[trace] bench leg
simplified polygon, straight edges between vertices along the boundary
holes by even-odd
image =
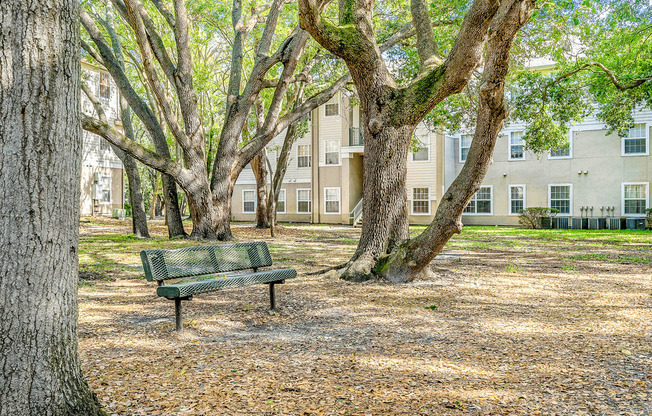
[[[269,283],[270,299],[270,311],[274,311],[276,310],[275,293],[274,283]]]
[[[182,311],[181,304],[181,298],[176,298],[174,299],[175,303],[175,313],[176,327],[176,331],[182,331],[183,329]]]

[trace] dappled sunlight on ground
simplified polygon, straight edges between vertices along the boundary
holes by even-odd
[[[156,284],[143,280],[138,252],[143,249],[181,247],[197,243],[183,240],[167,241],[162,223],[153,227],[155,240],[140,240],[128,237],[129,223],[95,219],[81,226],[80,269],[94,278],[80,283],[80,347],[86,377],[109,414],[142,415],[303,415],[340,414],[363,415],[652,415],[652,233],[626,234],[546,233],[512,229],[479,227],[467,229],[449,244],[446,255],[432,263],[435,278],[398,286],[381,283],[353,284],[339,280],[334,272],[314,276],[305,274],[342,263],[352,254],[360,230],[347,227],[285,225],[278,227],[278,238],[268,240],[276,266],[297,268],[299,277],[277,287],[278,314],[267,313],[268,287],[260,285],[201,295],[184,304],[186,332],[174,333],[174,303],[156,296]],[[236,223],[232,228],[239,241],[267,239],[267,231]]]

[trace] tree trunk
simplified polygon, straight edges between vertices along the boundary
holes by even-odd
[[[270,223],[270,235],[274,238],[276,222],[276,209],[283,180],[287,169],[292,147],[296,141],[299,121],[297,121],[289,126],[286,131],[286,134],[282,148],[277,161],[276,168],[271,184],[267,202],[268,216]],[[287,203],[287,194],[286,196],[286,205]]]
[[[123,164],[127,178],[129,190],[129,199],[132,209],[132,230],[135,236],[145,238],[150,238],[148,230],[146,213],[145,212],[144,201],[140,176],[136,162],[134,158],[128,155],[120,149],[112,145],[112,149],[121,160]]]
[[[265,147],[254,158],[251,163],[256,181],[257,202],[256,217],[256,228],[265,229],[270,227],[267,205],[267,184],[268,172],[266,162],[267,157]]]
[[[365,151],[363,163],[364,173],[363,206],[364,218],[361,235],[357,249],[341,279],[359,282],[374,278],[373,270],[377,258],[384,255],[409,236],[409,225],[407,215],[406,166],[411,136],[414,130],[414,126],[404,126],[399,128],[387,127],[378,131],[370,127],[363,115],[364,138],[373,136],[373,140],[365,140]]]
[[[53,415],[103,415],[97,400],[82,376],[77,343],[77,262],[82,138],[79,119],[80,70],[79,41],[79,2],[75,0],[46,0],[38,2],[2,0],[0,6],[0,144],[0,281],[0,416]]]

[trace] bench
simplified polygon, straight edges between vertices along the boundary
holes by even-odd
[[[274,285],[284,283],[285,279],[297,277],[295,269],[258,270],[272,265],[272,261],[266,242],[254,242],[207,246],[199,246],[168,250],[161,249],[145,250],[140,252],[146,279],[158,282],[157,295],[175,301],[176,331],[183,330],[181,301],[192,300],[193,295],[255,284],[269,284],[270,302],[270,310],[276,310]],[[181,281],[165,285],[165,281],[172,279]]]

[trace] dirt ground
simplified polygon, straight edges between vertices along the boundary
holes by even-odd
[[[306,274],[346,261],[356,247],[359,228],[282,225],[275,240],[248,224],[233,225],[238,241],[267,240],[276,266],[297,268],[298,277],[277,288],[278,314],[269,314],[267,286],[260,285],[197,296],[184,304],[186,330],[181,334],[174,332],[174,304],[155,295],[156,285],[144,280],[139,255],[141,248],[168,248],[197,243],[180,240],[168,241],[161,223],[154,227],[155,240],[145,241],[128,237],[129,223],[96,219],[81,225],[79,308],[80,351],[87,380],[109,414],[128,415],[652,415],[652,232],[634,234],[571,232],[550,235],[496,228],[468,228],[451,242],[447,251],[432,264],[436,279],[397,286],[379,282],[354,284],[339,280],[336,273]]]

